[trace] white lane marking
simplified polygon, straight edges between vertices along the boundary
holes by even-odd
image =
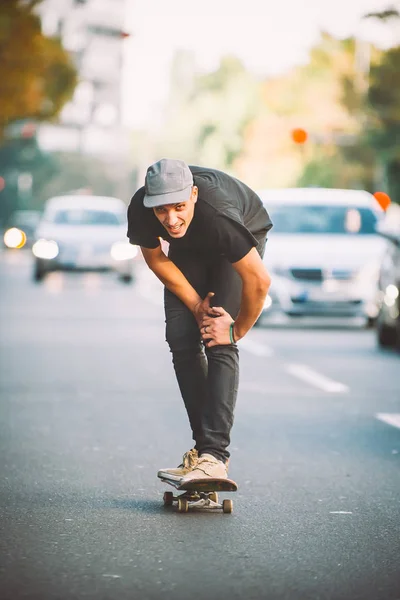
[[[330,511],[330,514],[350,514],[350,515],[354,513],[350,511]]]
[[[344,393],[349,391],[349,387],[341,383],[328,378],[312,369],[306,365],[298,364],[290,364],[285,366],[285,369],[288,373],[327,392],[338,393]]]
[[[400,428],[400,414],[379,413],[376,413],[376,418],[386,423],[395,427]]]
[[[248,352],[257,356],[264,357],[268,357],[274,355],[274,350],[270,347],[266,345],[258,343],[253,340],[247,339],[244,338],[238,342],[239,348],[241,348]]]

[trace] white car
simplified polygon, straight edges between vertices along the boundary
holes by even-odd
[[[39,282],[49,271],[68,270],[90,271],[95,270],[115,270],[123,282],[130,282],[133,278],[134,259],[138,254],[138,248],[130,244],[127,238],[127,208],[122,200],[110,197],[83,195],[67,195],[52,198],[47,201],[43,214],[35,233],[35,242],[32,248],[34,259],[34,279]]]
[[[315,188],[293,188],[289,189],[264,190],[257,192],[270,215],[273,225],[268,237],[264,259],[265,264],[271,275],[272,281],[270,292],[265,303],[262,318],[282,314],[290,317],[313,316],[344,317],[361,317],[366,325],[372,325],[378,313],[377,299],[377,287],[380,261],[386,244],[376,231],[376,226],[384,214],[373,195],[365,191]]]

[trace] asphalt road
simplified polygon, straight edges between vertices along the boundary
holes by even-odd
[[[145,270],[133,286],[122,285],[110,274],[53,274],[42,284],[32,283],[30,257],[22,252],[0,254],[0,440],[1,472],[0,495],[0,596],[1,600],[38,599],[148,600],[152,599],[197,600],[400,600],[400,355],[376,348],[374,332],[351,327],[280,327],[255,329],[241,343],[241,384],[232,439],[230,476],[238,482],[233,514],[211,513],[181,514],[162,505],[163,492],[168,488],[155,477],[159,467],[175,466],[191,444],[187,421],[172,370],[170,355],[165,343],[160,284]]]

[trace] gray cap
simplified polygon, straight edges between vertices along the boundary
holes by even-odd
[[[144,206],[150,208],[168,204],[173,204],[188,201],[190,197],[190,190],[193,185],[193,176],[188,166],[184,161],[172,159],[162,159],[148,168],[145,179],[145,187]]]

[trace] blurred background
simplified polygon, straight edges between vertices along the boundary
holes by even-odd
[[[0,595],[3,600],[62,598],[163,598],[176,600],[222,598],[393,600],[399,598],[400,306],[400,0],[122,0],[0,0],[0,450],[2,473],[0,484]],[[164,336],[163,288],[127,237],[126,209],[133,194],[143,184],[146,167],[164,156],[228,171],[258,192],[273,220],[264,260],[273,281],[257,325],[240,341],[241,379],[231,448],[230,476],[239,483],[233,516],[184,516],[162,506],[165,487],[156,477],[157,469],[176,466],[193,443]]]
[[[275,279],[262,316],[278,312],[288,316],[361,316],[369,327],[375,324],[389,285],[390,316],[383,318],[382,327],[394,327],[398,318],[398,238],[400,226],[400,3],[387,0],[355,0],[338,4],[309,0],[303,7],[293,0],[276,3],[251,0],[247,3],[205,0],[200,15],[194,13],[190,3],[134,0],[8,0],[0,6],[0,57],[2,68],[0,95],[0,225],[3,236],[3,249],[22,250],[33,259],[32,276],[37,283],[51,270],[116,270],[124,282],[134,281],[135,264],[141,261],[140,252],[127,246],[124,210],[135,190],[142,185],[148,165],[164,156],[182,158],[190,164],[207,165],[227,171],[257,190],[277,222],[265,260]],[[100,206],[98,197],[114,198],[115,215],[94,213]],[[294,201],[302,212],[298,227],[285,221]],[[51,198],[64,197],[62,214],[46,208]],[[339,195],[327,194],[326,190],[343,190]],[[286,196],[275,193],[286,188]]]
[[[388,0],[358,0],[334,4],[310,0],[303,6],[292,0],[281,2],[250,0],[246,5],[222,0],[216,4],[205,0],[201,15],[195,15],[189,3],[177,0],[167,5],[160,0],[8,0],[1,3],[0,55],[2,67],[2,84],[0,90],[0,129],[1,223],[16,209],[40,210],[47,198],[86,187],[96,194],[117,195],[127,203],[134,190],[142,184],[145,168],[161,156],[183,157],[188,163],[210,165],[238,176],[255,189],[300,186],[361,189],[387,192],[395,204],[399,202],[400,188],[399,148],[400,28],[399,5]],[[298,128],[305,131],[307,140],[293,134]]]

